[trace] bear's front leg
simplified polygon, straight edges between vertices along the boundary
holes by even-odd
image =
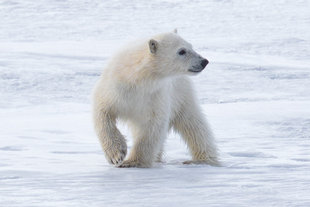
[[[201,110],[198,104],[197,104],[193,100],[190,105],[184,104],[182,108],[173,121],[172,125],[175,131],[179,132],[187,145],[189,149],[192,156],[192,160],[183,162],[185,164],[207,164],[215,166],[220,166],[220,162],[218,160],[218,156],[217,149],[215,145],[213,136],[208,124],[203,115],[200,111]]]
[[[117,128],[116,125],[116,118],[113,114],[108,111],[104,110],[101,106],[95,104],[93,118],[94,118],[95,128],[98,137],[105,154],[105,156],[108,162],[112,164],[117,165],[121,164],[125,157],[127,153],[127,146],[125,138],[123,136]]]
[[[153,163],[156,159],[160,151],[168,130],[168,121],[163,121],[159,123],[155,123],[151,121],[146,124],[132,126],[134,141],[133,148],[132,146],[131,152],[128,159],[123,162],[119,167],[127,168],[128,167],[133,167],[146,168],[151,167]]]

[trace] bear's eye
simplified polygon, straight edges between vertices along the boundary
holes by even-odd
[[[187,53],[186,52],[185,49],[181,49],[178,53],[179,55],[183,55]]]

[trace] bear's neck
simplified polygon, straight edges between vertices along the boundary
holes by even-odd
[[[129,85],[144,85],[149,83],[151,84],[154,82],[159,82],[163,79],[167,79],[164,76],[159,73],[158,64],[154,61],[152,57],[146,56],[148,57],[142,56],[138,57],[130,57],[130,59],[129,64],[118,67],[117,76],[117,78],[120,82],[125,83]]]

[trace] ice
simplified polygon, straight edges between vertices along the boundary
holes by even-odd
[[[106,1],[74,0],[60,1],[2,0],[0,4],[0,206],[75,206],[170,206],[310,206],[310,40],[310,2],[301,0],[295,1],[280,0],[272,1],[204,0]],[[205,71],[193,78],[199,100],[214,132],[221,155],[222,167],[215,167],[200,165],[182,165],[183,161],[190,159],[189,153],[178,135],[171,132],[165,146],[164,163],[156,164],[152,169],[119,169],[108,164],[94,132],[91,119],[91,91],[109,57],[121,46],[129,41],[161,32],[170,31],[177,27],[179,34],[192,43],[195,49],[210,61]],[[119,122],[119,127],[131,146],[131,136],[126,126]]]

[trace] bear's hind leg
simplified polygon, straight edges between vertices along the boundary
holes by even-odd
[[[123,162],[119,167],[135,167],[146,168],[151,167],[154,161],[156,161],[157,155],[159,154],[167,132],[168,124],[164,123],[156,123],[152,122],[154,123],[149,123],[142,126],[137,127],[137,126],[133,127],[133,131],[134,143],[129,156],[128,159]]]
[[[156,160],[155,161],[159,163],[163,162],[164,150],[164,144],[162,144],[162,146],[160,148],[159,152],[157,153]]]

